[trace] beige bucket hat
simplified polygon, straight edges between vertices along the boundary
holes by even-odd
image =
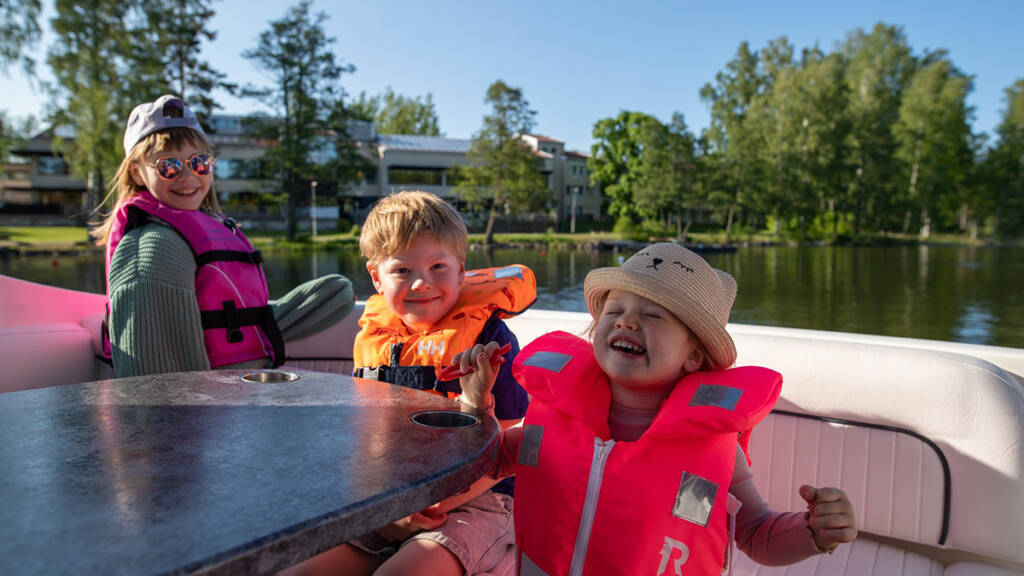
[[[620,267],[598,268],[587,274],[584,284],[584,294],[588,310],[595,320],[600,313],[600,308],[607,293],[614,289],[629,291],[654,302],[670,311],[694,333],[706,349],[716,369],[726,369],[736,361],[735,344],[725,328],[737,291],[737,283],[730,274],[712,267],[699,255],[677,244],[669,243],[657,243],[644,248],[631,257]]]

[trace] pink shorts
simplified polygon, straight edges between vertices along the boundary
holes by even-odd
[[[435,530],[417,533],[400,545],[418,539],[433,541],[445,547],[459,560],[468,576],[476,574],[511,574],[514,568],[514,537],[512,507],[514,502],[510,496],[488,491],[448,512],[446,521]],[[395,554],[400,547],[387,543],[374,531],[349,542],[352,546],[383,561]]]
[[[493,573],[504,559],[514,559],[513,550],[515,544],[512,513],[513,501],[508,495],[488,491],[450,511],[445,522],[434,531],[421,532],[411,537],[407,542],[418,539],[430,540],[439,543],[454,554],[462,564],[468,576],[481,573]]]

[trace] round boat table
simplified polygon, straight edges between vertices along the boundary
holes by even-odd
[[[428,393],[335,374],[281,371],[208,371],[117,379],[0,394],[0,574],[115,574],[272,573],[462,491],[489,470],[498,454],[499,426],[493,418],[458,412],[457,402]]]

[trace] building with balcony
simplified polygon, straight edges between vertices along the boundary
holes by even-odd
[[[380,196],[403,190],[426,190],[460,204],[455,188],[459,168],[468,165],[471,140],[432,136],[376,134],[372,122],[355,122],[349,129],[350,142],[367,161],[368,168],[357,183],[342,186],[332,181],[309,182],[312,197],[315,190],[318,214],[324,214],[325,207],[333,207],[335,216],[327,215],[328,220],[346,217],[360,222]],[[86,182],[71,176],[68,166],[54,144],[55,129],[64,141],[74,137],[70,130],[59,128],[43,131],[12,152],[22,163],[5,165],[5,176],[0,179],[0,216],[14,212],[50,213],[70,217],[81,214]],[[271,172],[265,159],[266,149],[274,143],[259,139],[246,129],[244,117],[236,115],[213,115],[206,129],[216,156],[215,188],[222,204],[253,214],[255,221],[280,219],[279,210],[268,210],[265,205],[267,196],[280,193],[280,181]],[[520,136],[538,157],[538,167],[552,193],[553,203],[550,209],[557,220],[580,219],[600,219],[603,213],[600,188],[590,185],[586,154],[565,150],[563,141],[545,136],[529,134]],[[313,152],[314,161],[327,165],[336,156],[334,139],[326,135]]]

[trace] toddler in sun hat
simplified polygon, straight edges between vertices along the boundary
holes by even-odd
[[[707,356],[706,364],[715,369],[729,368],[736,360],[735,344],[725,327],[737,292],[737,283],[729,273],[711,267],[702,257],[680,245],[669,243],[652,244],[636,254],[619,267],[600,268],[589,272],[584,283],[584,295],[589,313],[598,321],[605,300],[611,290],[623,290],[638,295],[667,309],[695,334]]]
[[[592,573],[718,574],[726,562],[732,539],[751,559],[766,565],[791,564],[854,540],[857,534],[853,506],[840,488],[802,486],[798,491],[808,510],[778,513],[768,507],[755,487],[746,449],[752,429],[774,406],[782,385],[780,374],[762,367],[733,367],[737,349],[725,326],[738,289],[734,279],[682,245],[661,243],[645,247],[619,267],[593,269],[584,280],[584,296],[594,321],[590,341],[559,331],[535,339],[517,355],[512,370],[532,399],[523,423],[504,432],[495,476],[517,475],[515,519],[518,565],[542,574]],[[462,404],[469,411],[488,406],[496,344],[468,349],[453,360],[470,373],[462,378]]]

